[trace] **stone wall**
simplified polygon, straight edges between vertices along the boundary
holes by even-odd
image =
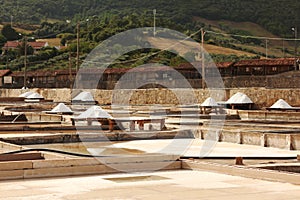
[[[299,88],[300,84],[300,72],[298,71],[291,71],[293,72],[289,72],[277,75],[267,76],[241,76],[227,77],[223,77],[224,86],[227,88],[248,88],[254,87],[275,88]]]
[[[242,92],[249,96],[256,105],[257,108],[269,107],[279,99],[281,98],[287,101],[291,106],[300,106],[300,88],[290,89],[277,89],[255,88],[242,88],[219,90],[212,90],[194,89],[193,91],[185,89],[174,89],[172,90],[160,88],[161,89],[150,89],[128,90],[84,90],[89,91],[94,94],[95,100],[102,104],[108,104],[112,103],[116,104],[120,104],[129,102],[134,105],[151,104],[175,104],[179,104],[202,103],[207,97],[211,96],[218,101],[226,100],[231,96],[238,92]],[[69,89],[31,89],[31,91],[35,91],[46,97],[44,98],[54,100],[54,102],[71,102],[72,96],[81,91],[72,91]],[[16,97],[28,90],[16,89],[0,89],[0,97]],[[127,96],[130,100],[125,100]]]
[[[252,101],[256,104],[257,108],[268,107],[269,107],[279,99],[283,99],[288,102],[291,106],[298,107],[300,107],[300,88],[290,89],[276,89],[256,88],[239,88],[237,89],[230,89],[229,95],[231,96],[236,93],[240,92],[244,93],[249,96]]]

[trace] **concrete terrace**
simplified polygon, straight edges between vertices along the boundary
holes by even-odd
[[[298,200],[300,193],[300,186],[287,183],[265,181],[257,179],[240,177],[200,170],[201,171],[193,171],[187,170],[185,171],[170,171],[146,173],[136,173],[92,176],[61,178],[41,179],[12,181],[0,182],[1,199],[5,200],[16,199],[30,199],[34,200],[47,199],[59,199],[63,200],[88,199],[143,199],[191,199],[200,200],[198,199],[215,200],[238,200],[242,199],[246,200],[259,199],[270,200],[283,199]]]

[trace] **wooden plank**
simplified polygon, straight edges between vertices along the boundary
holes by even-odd
[[[0,157],[0,162],[3,161],[11,161],[28,160],[37,160],[44,159],[43,155],[39,152],[34,152],[36,153],[28,153],[12,154],[1,154]]]

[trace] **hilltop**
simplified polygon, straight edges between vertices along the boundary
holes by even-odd
[[[235,0],[171,0],[167,1],[161,0],[144,1],[138,0],[129,0],[125,1],[111,0],[88,0],[84,1],[78,0],[66,0],[62,1],[42,0],[17,0],[13,1],[7,0],[0,0],[1,5],[0,12],[0,20],[4,22],[10,22],[12,15],[14,22],[23,23],[40,23],[44,21],[53,22],[61,20],[85,18],[93,15],[102,16],[115,14],[122,16],[132,13],[144,13],[148,15],[152,15],[152,10],[157,8],[157,17],[160,18],[170,19],[176,23],[183,24],[192,23],[194,17],[202,17],[211,20],[227,20],[237,22],[252,22],[257,24],[274,34],[282,36],[292,36],[291,27],[299,25],[299,18],[298,13],[300,6],[300,2],[292,0],[279,0],[267,1],[255,0],[251,1]]]

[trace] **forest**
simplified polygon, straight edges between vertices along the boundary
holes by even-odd
[[[248,21],[256,23],[260,25],[276,35],[287,36],[292,34],[290,30],[291,27],[299,25],[299,18],[298,13],[300,9],[300,2],[293,0],[275,0],[271,1],[261,0],[174,0],[153,0],[149,1],[135,0],[120,1],[116,0],[62,0],[58,1],[48,0],[0,0],[0,21],[10,22],[12,16],[14,22],[32,24],[39,24],[44,21],[51,19],[61,20],[85,18],[96,15],[103,16],[107,14],[115,14],[121,17],[130,13],[151,14],[153,9],[157,9],[162,18],[169,19],[178,24],[183,25],[192,21],[193,17],[200,16],[205,18],[218,20],[223,19],[234,21]]]

